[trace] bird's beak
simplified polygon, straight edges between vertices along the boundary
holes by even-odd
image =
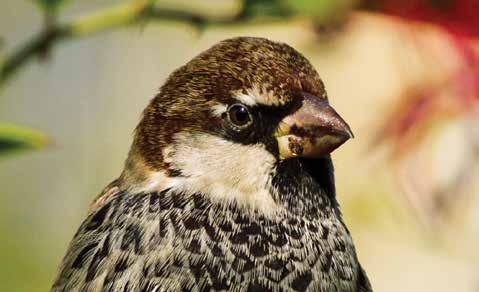
[[[275,136],[278,143],[280,159],[285,159],[293,157],[305,157],[318,158],[326,156],[340,146],[349,139],[354,137],[352,132],[349,126],[337,112],[328,104],[327,100],[305,93],[303,93],[304,98],[301,106],[293,113],[283,118],[280,122],[275,132]]]

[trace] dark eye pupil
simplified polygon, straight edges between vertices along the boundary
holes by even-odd
[[[247,108],[241,105],[233,105],[230,110],[230,118],[233,123],[237,125],[246,125],[250,120],[250,115]]]

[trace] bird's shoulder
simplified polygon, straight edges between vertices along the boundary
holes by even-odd
[[[161,210],[172,210],[166,206],[173,204],[171,198],[167,201],[157,193],[140,193],[136,194],[125,191],[117,191],[102,199],[101,203],[92,209],[79,228],[69,246],[54,284],[52,291],[68,291],[76,289],[94,291],[101,290],[106,288],[115,290],[126,289],[125,291],[140,289],[140,280],[145,274],[152,272],[141,270],[145,267],[146,255],[155,250],[162,251],[155,254],[161,259],[161,254],[169,255],[168,249],[174,248],[168,238],[169,226],[166,222],[168,214],[162,214]]]

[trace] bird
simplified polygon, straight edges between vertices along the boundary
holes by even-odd
[[[122,172],[94,201],[85,219],[74,236],[61,263],[51,291],[273,291],[368,292],[372,290],[369,280],[359,261],[351,235],[343,220],[336,194],[331,152],[353,137],[350,127],[329,103],[325,87],[313,65],[299,52],[287,44],[257,37],[236,37],[221,41],[197,56],[171,74],[143,112]]]

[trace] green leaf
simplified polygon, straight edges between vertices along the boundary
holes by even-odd
[[[39,149],[44,147],[50,142],[46,135],[37,130],[21,126],[5,123],[0,123],[0,156],[16,152],[35,149]]]

